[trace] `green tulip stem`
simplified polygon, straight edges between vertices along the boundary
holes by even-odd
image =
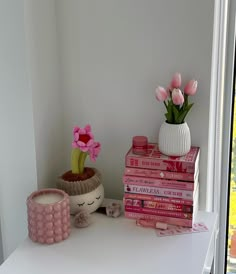
[[[72,173],[75,174],[79,174],[79,167],[78,162],[79,164],[79,159],[81,152],[79,148],[74,148],[72,149],[71,158],[71,163]]]
[[[78,162],[79,170],[79,174],[83,174],[84,170],[84,166],[86,158],[88,154],[87,152],[81,152],[79,156],[79,164]]]
[[[166,102],[164,100],[164,104],[167,110],[168,110],[168,108]]]

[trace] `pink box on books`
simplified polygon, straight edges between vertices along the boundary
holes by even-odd
[[[134,154],[131,147],[127,153],[125,157],[125,161],[126,167],[149,169],[168,171],[172,172],[189,173],[194,173],[198,170],[199,158],[200,151],[199,147],[191,147],[190,151],[186,155],[179,157],[174,157],[165,155],[160,152],[156,143],[149,143],[148,146],[147,153],[143,155]]]

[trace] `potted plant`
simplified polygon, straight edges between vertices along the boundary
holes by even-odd
[[[94,212],[101,204],[104,198],[104,190],[103,186],[101,182],[101,173],[95,168],[85,166],[85,162],[88,155],[91,161],[95,162],[101,149],[100,143],[95,141],[90,125],[86,125],[83,129],[77,126],[73,130],[73,137],[71,157],[71,170],[67,171],[61,176],[57,182],[57,188],[64,190],[69,196],[70,202],[70,213],[74,215],[79,211],[83,210],[89,213]]]
[[[164,87],[158,86],[155,91],[155,95],[157,100],[163,102],[167,111],[165,115],[166,120],[162,124],[159,131],[159,135],[158,140],[159,150],[164,154],[171,156],[180,156],[184,155],[188,153],[191,147],[191,138],[190,131],[188,125],[185,121],[187,115],[191,109],[194,103],[189,103],[189,96],[196,94],[198,82],[195,80],[191,80],[187,83],[182,92],[181,87],[181,73],[176,73],[173,77],[171,82],[169,86],[165,89]]]

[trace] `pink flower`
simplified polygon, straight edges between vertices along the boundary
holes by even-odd
[[[171,82],[171,86],[172,88],[176,88],[177,89],[181,87],[181,74],[180,73],[176,73],[173,77]]]
[[[172,100],[175,106],[176,105],[182,105],[184,102],[184,98],[182,93],[180,89],[173,89],[172,92]]]
[[[193,95],[195,94],[197,90],[198,82],[195,80],[190,80],[186,85],[184,89],[184,93],[188,95]]]
[[[98,142],[94,142],[92,146],[90,147],[89,152],[90,157],[91,161],[95,162],[98,155],[101,149],[101,144]]]
[[[72,143],[72,147],[75,148],[80,148],[81,151],[86,152],[87,152],[94,143],[94,137],[91,131],[91,127],[90,125],[86,125],[84,128],[74,127],[73,132],[74,137],[74,141]]]
[[[165,88],[159,86],[159,87],[156,88],[155,92],[156,98],[157,100],[163,102],[161,101],[165,101],[168,97],[168,93],[165,89]]]

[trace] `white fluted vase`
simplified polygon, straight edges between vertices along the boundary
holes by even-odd
[[[158,143],[160,152],[161,152],[166,155],[171,156],[182,156],[186,154],[190,151],[191,145],[191,137],[189,128],[186,122],[185,122],[181,124],[170,124],[166,122],[164,122],[161,126],[159,132],[159,138]]]

